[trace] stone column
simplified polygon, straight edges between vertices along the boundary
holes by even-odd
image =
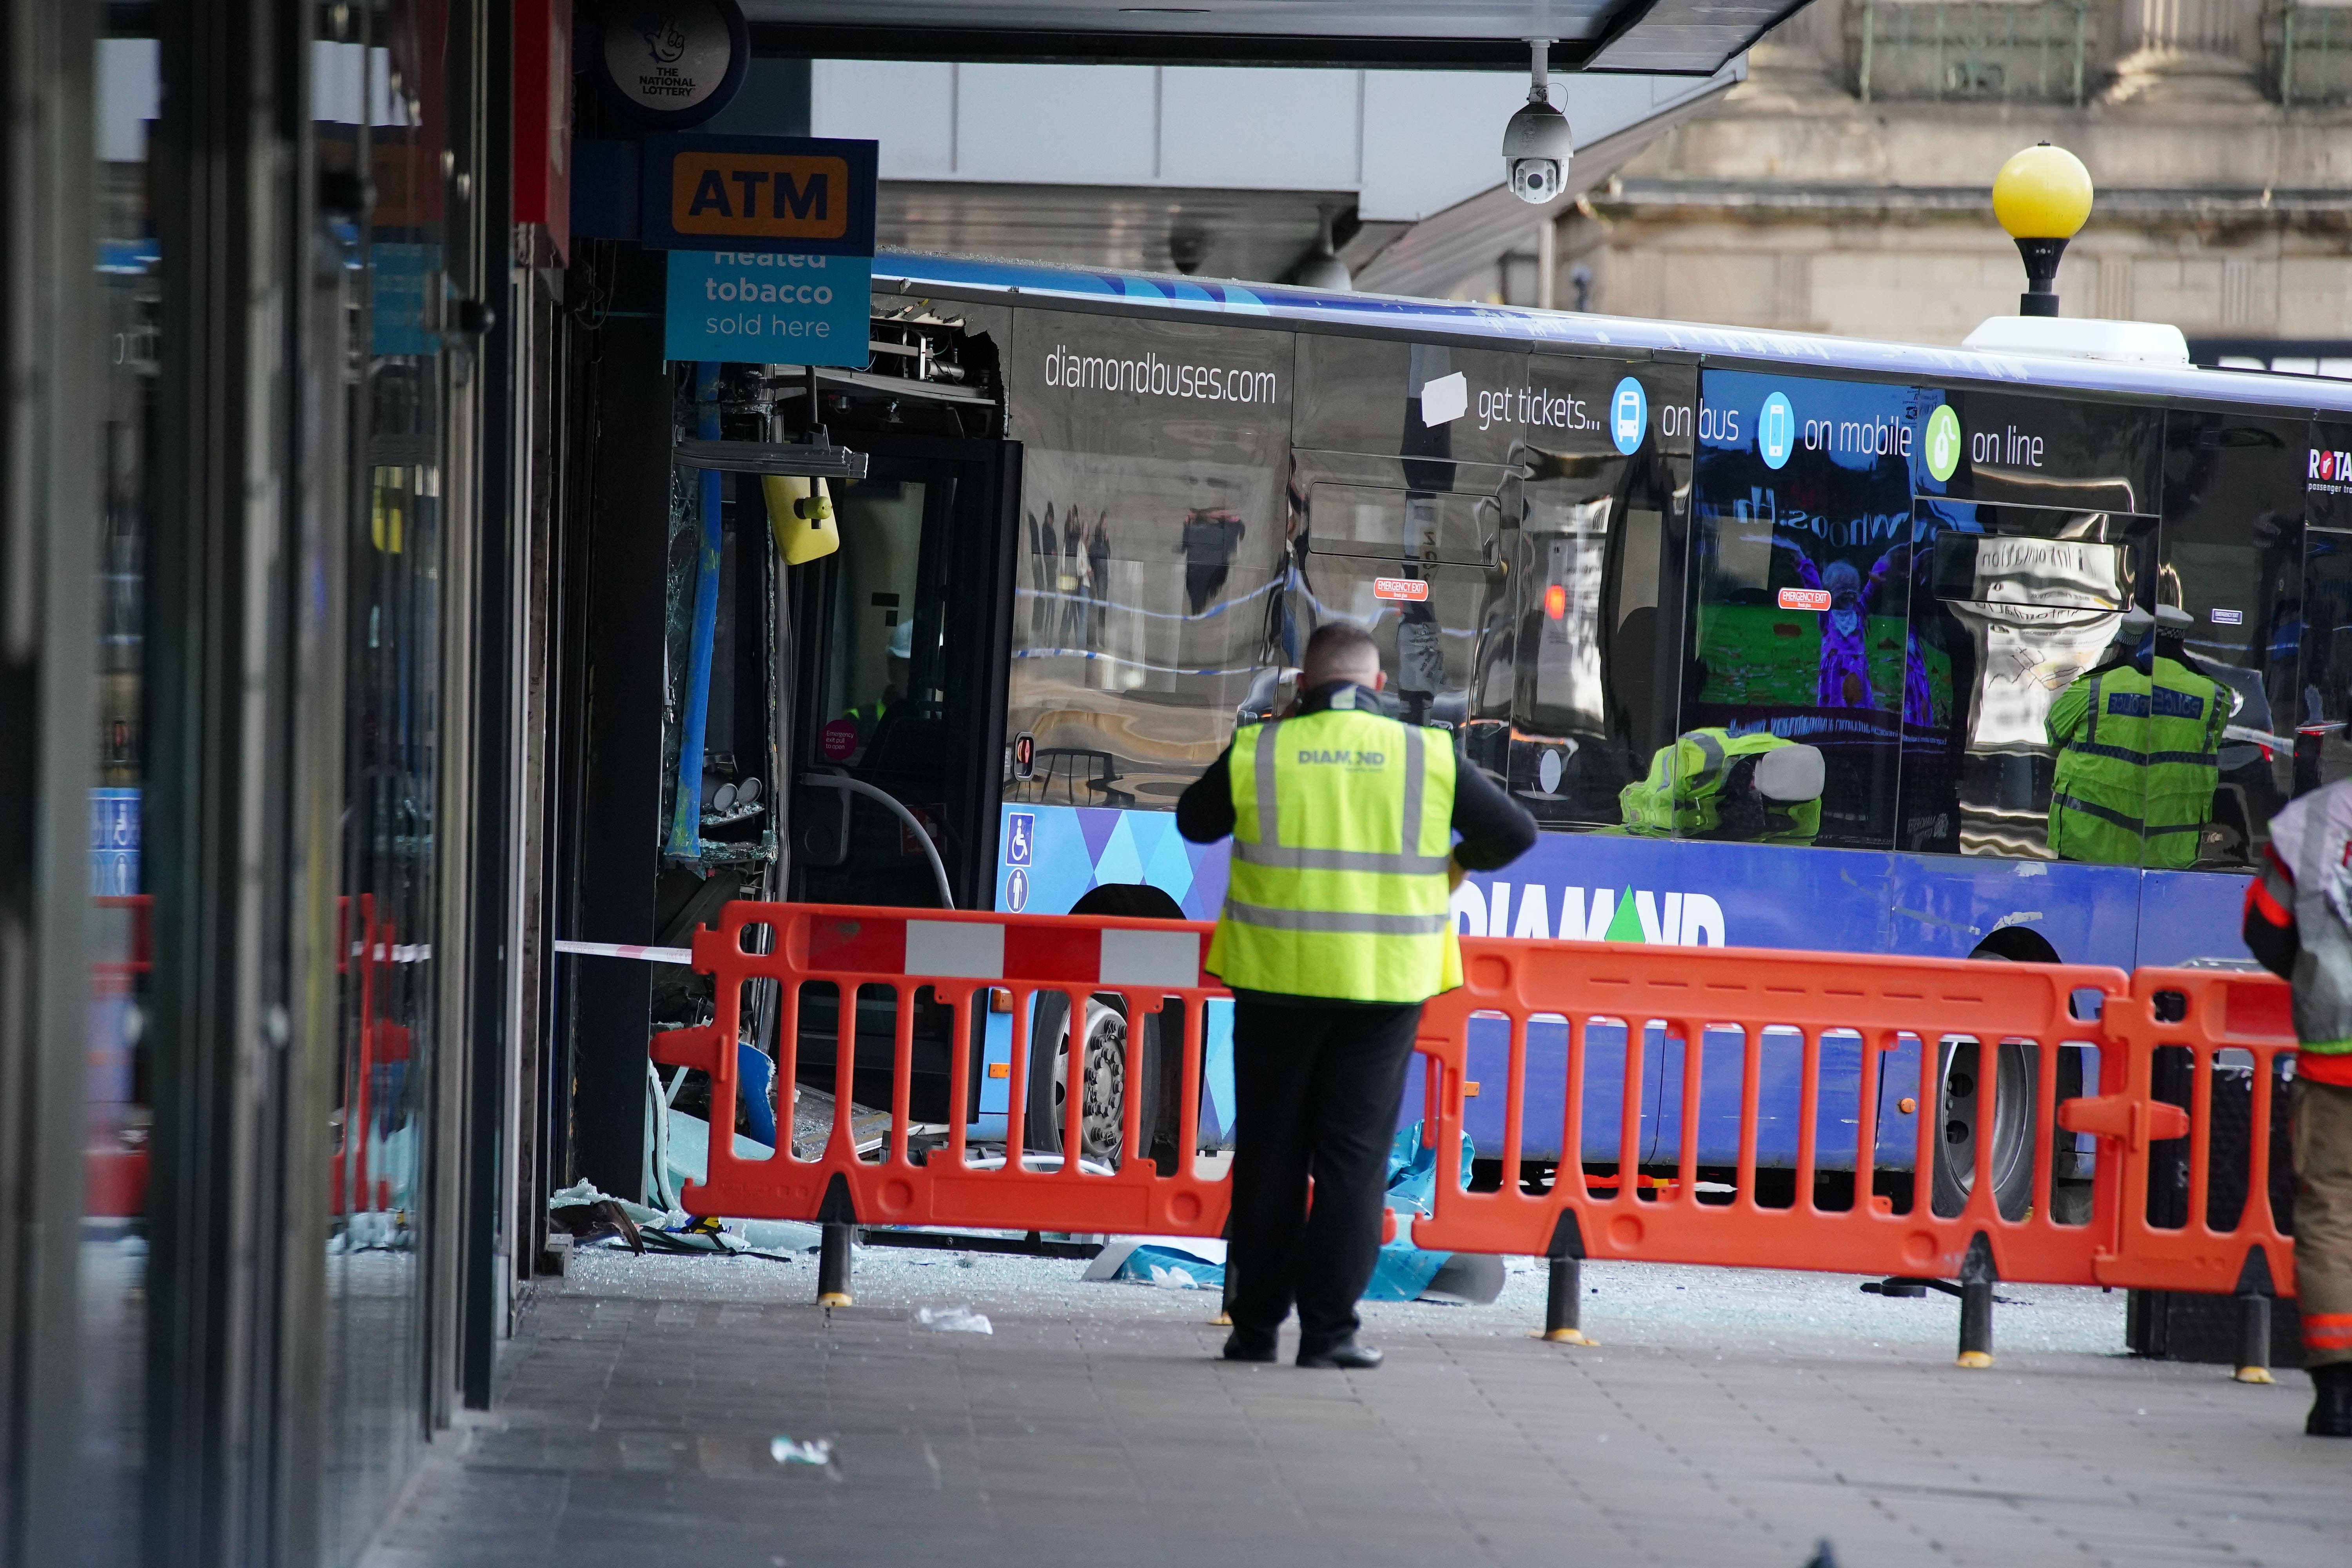
[[[2256,76],[2261,57],[2260,0],[2125,0],[2122,18],[2124,56],[2117,61],[2116,80],[2106,96],[2110,101],[2244,103],[2261,100]]]

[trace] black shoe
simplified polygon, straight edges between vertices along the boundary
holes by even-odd
[[[1234,1362],[1272,1363],[1277,1360],[1277,1342],[1275,1335],[1236,1326],[1230,1334],[1223,1351],[1223,1360]]]
[[[2315,1402],[2306,1421],[2305,1435],[2334,1437],[2352,1437],[2352,1363],[2334,1363],[2312,1369],[2311,1374],[2315,1389]]]
[[[1383,1352],[1375,1348],[1360,1344],[1352,1337],[1320,1350],[1302,1349],[1296,1363],[1299,1367],[1311,1369],[1369,1370],[1380,1366],[1384,1359]]]

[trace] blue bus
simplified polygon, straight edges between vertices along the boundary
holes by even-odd
[[[2280,804],[2345,772],[2352,649],[2352,387],[2310,379],[2039,353],[1958,350],[887,253],[877,259],[868,368],[817,373],[813,410],[799,368],[728,367],[770,428],[819,414],[835,440],[870,455],[868,478],[835,490],[842,549],[775,575],[772,768],[845,773],[888,801],[827,785],[791,790],[761,883],[777,897],[1062,913],[1089,903],[1213,920],[1223,894],[1226,848],[1182,841],[1171,808],[1243,720],[1281,710],[1307,635],[1331,618],[1372,629],[1402,719],[1450,731],[1464,759],[1501,779],[1547,830],[1528,858],[1459,889],[1456,922],[1475,934],[2103,963],[2247,963],[2236,933],[2243,885]],[[2231,707],[2210,809],[2193,837],[2138,864],[2085,864],[2052,850],[2050,704],[2107,653],[2131,607],[2156,612]],[[1938,1104],[1911,1104],[1918,1064],[1889,1063],[1880,1162],[1907,1171],[1921,1113],[1944,1122],[1936,1202],[1958,1204],[1988,1135],[2003,1207],[2024,1202],[2035,1137],[2057,1139],[2062,1204],[2086,1196],[2087,1149],[2032,1121],[2033,1061],[1994,1042],[1941,1041]],[[1000,1135],[1010,1093],[1058,1148],[1075,1037],[1087,1060],[1083,1149],[1115,1159],[1126,1021],[1108,1003],[1043,1019],[1031,1084],[1008,1081],[1005,1016],[991,1017],[971,1125]],[[1654,809],[1676,745],[1760,736],[1782,757],[1766,810]],[[1621,1086],[1595,1037],[1583,1151],[1559,1150],[1557,1104],[1528,1107],[1528,1158],[1615,1163]],[[1643,1126],[1662,1163],[1679,1144],[1681,1046],[1649,1026]],[[1794,1164],[1795,1042],[1768,1040],[1763,1163]],[[1701,1163],[1732,1164],[1738,1053],[1706,1052]],[[1822,1096],[1822,1162],[1852,1149],[1859,1041]],[[1222,1019],[1212,1009],[1208,1128],[1231,1123]],[[1173,1124],[1155,1049],[1146,1065],[1147,1125]],[[832,1023],[809,1014],[803,1067],[830,1062]],[[1500,1100],[1473,1109],[1482,1155],[1500,1149]],[[929,1027],[924,1068],[943,1083],[949,1042]],[[2095,1068],[2069,1051],[2062,1098]]]

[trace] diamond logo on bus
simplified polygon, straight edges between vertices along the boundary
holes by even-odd
[[[1417,603],[1426,602],[1429,596],[1429,584],[1425,580],[1391,577],[1379,577],[1374,580],[1373,587],[1376,599]]]

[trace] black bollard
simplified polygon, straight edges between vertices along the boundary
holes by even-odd
[[[1964,1281],[1961,1286],[1958,1365],[1966,1368],[1980,1368],[1991,1366],[1993,1287],[1991,1281]]]
[[[1972,1239],[1959,1273],[1958,1289],[1960,1306],[1958,1366],[1977,1369],[1992,1366],[1993,1289],[1998,1278],[1987,1236],[1979,1231]]]
[[[2269,1384],[2274,1382],[2270,1367],[2272,1331],[2272,1302],[2267,1295],[2250,1293],[2238,1296],[2240,1339],[2235,1381],[2248,1384]]]
[[[829,1222],[823,1225],[817,1304],[827,1308],[850,1306],[854,1303],[851,1292],[851,1252],[855,1227],[848,1223]]]
[[[1549,1259],[1549,1268],[1545,1327],[1540,1338],[1550,1342],[1583,1345],[1594,1344],[1580,1330],[1580,1261],[1574,1257],[1555,1257]]]

